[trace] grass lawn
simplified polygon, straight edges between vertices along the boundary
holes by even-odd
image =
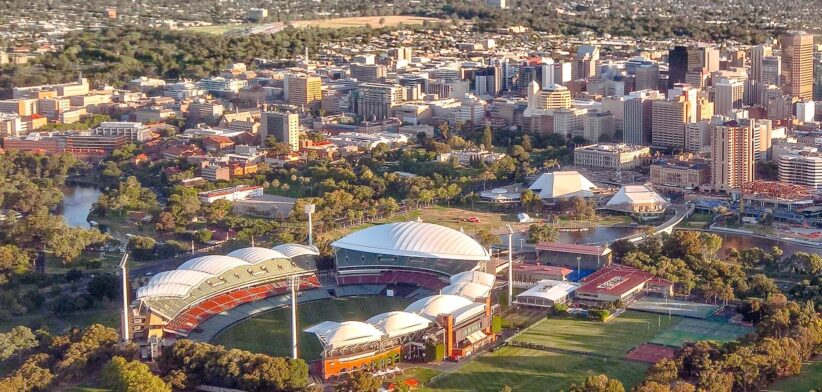
[[[438,375],[442,372],[435,369],[416,367],[418,368],[413,368],[405,369],[402,374],[385,381],[388,382],[398,382],[413,378],[420,382],[421,385],[427,385],[430,380],[437,375]]]
[[[809,363],[803,364],[800,375],[788,378],[777,382],[765,389],[769,391],[790,392],[806,392],[812,390],[818,390],[822,389],[822,359]]]
[[[557,319],[546,319],[534,325],[515,340],[519,341],[537,343],[564,349],[588,352],[594,352],[620,358],[624,356],[631,348],[639,344],[650,340],[660,332],[669,328],[671,324],[679,321],[679,317],[673,317],[669,320],[667,316],[661,316],[654,314],[628,311],[606,323],[569,318]]]
[[[619,360],[605,360],[581,355],[572,355],[555,353],[518,347],[507,346],[476,358],[458,370],[434,381],[425,391],[455,392],[464,391],[480,391],[497,392],[505,385],[518,392],[567,390],[571,383],[582,383],[587,376],[605,373],[610,377],[618,378],[628,389],[642,381],[647,365]]]
[[[291,356],[290,335],[290,308],[281,308],[238,323],[216,337],[213,342],[231,348],[235,348],[277,356]],[[363,321],[380,313],[402,309],[411,302],[405,298],[376,296],[374,297],[353,297],[312,302],[298,305],[299,320],[298,327],[301,330],[323,321]],[[322,350],[317,337],[302,331],[298,337],[300,357],[309,360],[318,359]]]

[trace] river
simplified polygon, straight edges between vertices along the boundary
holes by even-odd
[[[101,193],[99,188],[81,185],[68,185],[63,188],[64,196],[60,206],[61,215],[67,224],[72,227],[89,228],[88,217],[94,203],[96,203]]]

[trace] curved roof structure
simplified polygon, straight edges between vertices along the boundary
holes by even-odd
[[[467,298],[455,295],[434,295],[416,301],[405,308],[405,311],[417,314],[431,320],[436,320],[437,316],[444,314],[452,314],[463,308],[473,304],[473,302]]]
[[[473,239],[465,234],[450,228],[434,224],[413,221],[411,222],[394,223],[375,226],[355,232],[332,243],[332,247],[367,252],[400,256],[479,261],[485,261],[490,259],[489,251]]]
[[[475,283],[483,285],[489,287],[493,287],[496,280],[496,276],[490,273],[472,270],[459,273],[451,276],[450,281],[451,284],[466,283]]]
[[[384,334],[370,324],[358,321],[330,322],[327,321],[306,329],[306,332],[313,333],[317,336],[326,348],[332,349],[379,341]]]
[[[205,272],[214,275],[219,275],[228,270],[245,265],[251,265],[247,261],[234,257],[219,255],[209,255],[205,256],[199,257],[190,260],[181,265],[178,269],[183,270],[191,270]]]
[[[606,204],[606,208],[619,211],[628,212],[635,212],[639,206],[652,206],[656,209],[663,209],[670,203],[650,188],[644,185],[624,185]]]
[[[593,183],[577,171],[558,171],[556,172],[544,173],[528,188],[538,194],[541,199],[566,198],[577,197],[575,196],[589,197],[593,196],[592,190],[598,188]]]
[[[214,276],[212,274],[200,271],[192,270],[172,270],[158,273],[149,280],[148,285],[154,285],[172,283],[177,283],[195,287],[207,279]]]
[[[441,289],[440,293],[444,295],[456,295],[468,298],[474,300],[489,297],[492,287],[478,283],[468,282],[463,282],[461,283],[452,284]]]
[[[141,287],[137,291],[137,298],[152,297],[183,297],[187,295],[193,287],[185,284],[177,283],[163,283],[161,284],[151,284]]]
[[[393,311],[380,314],[369,318],[366,322],[372,325],[389,338],[405,335],[426,329],[432,323],[429,320],[416,314],[402,311]]]
[[[288,243],[290,244],[284,244],[278,245],[272,248],[272,249],[281,253],[287,257],[291,258],[304,255],[319,255],[319,251],[316,246]]]
[[[235,257],[252,264],[256,264],[263,261],[273,259],[285,259],[289,257],[276,250],[259,247],[249,247],[247,248],[238,249],[227,254],[230,257]]]

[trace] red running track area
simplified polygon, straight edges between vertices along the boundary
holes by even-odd
[[[664,358],[673,359],[675,356],[675,349],[673,348],[659,345],[643,343],[637,346],[628,353],[624,358],[629,360],[653,364]]]

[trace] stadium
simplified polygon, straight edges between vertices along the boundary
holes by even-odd
[[[303,330],[314,335],[322,347],[320,358],[311,364],[313,373],[326,381],[360,369],[382,369],[401,360],[423,362],[464,356],[496,340],[492,320],[499,306],[491,304],[491,293],[496,281],[495,275],[482,272],[491,259],[489,251],[464,233],[442,226],[417,221],[378,225],[355,232],[332,243],[335,260],[335,269],[320,282],[315,264],[320,251],[312,245],[284,244],[269,248],[254,247],[238,249],[225,255],[210,255],[192,258],[175,270],[159,273],[138,289],[131,309],[129,326],[145,357],[156,357],[160,348],[184,337],[208,342],[233,325],[256,315],[293,304],[340,297],[377,295],[408,298],[412,303],[402,310],[374,315],[366,320],[324,321]],[[294,349],[296,354],[296,326],[292,324]]]

